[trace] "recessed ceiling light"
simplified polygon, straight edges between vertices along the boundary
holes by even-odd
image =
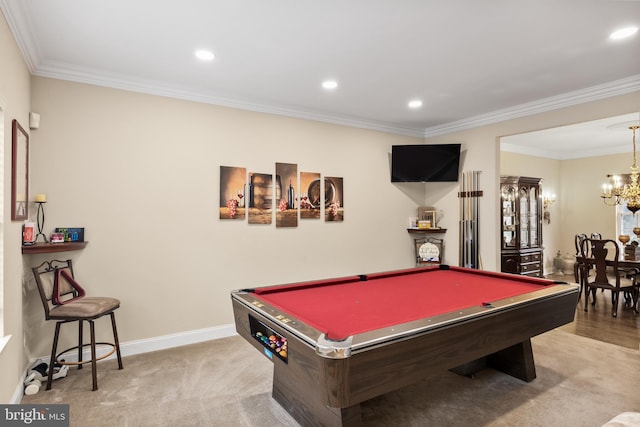
[[[199,59],[205,61],[209,61],[214,60],[215,56],[211,51],[202,49],[195,52],[195,56]]]
[[[408,104],[409,107],[413,109],[415,109],[420,108],[423,104],[424,103],[420,100],[411,100]]]
[[[325,89],[330,90],[337,88],[338,84],[337,83],[335,80],[327,80],[322,83],[322,87]]]
[[[631,36],[638,32],[638,27],[627,27],[618,30],[610,34],[609,38],[615,40],[623,39]]]

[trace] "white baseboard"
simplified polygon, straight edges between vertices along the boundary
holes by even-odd
[[[233,324],[220,326],[190,331],[146,339],[120,343],[121,353],[123,357],[182,346],[223,338],[229,337],[237,334]],[[22,380],[17,386],[10,403],[17,404],[21,402],[24,391],[24,385]],[[25,379],[27,374],[26,370],[35,360],[39,359],[48,364],[51,356],[44,356],[31,360],[21,378]],[[112,349],[106,345],[97,347],[97,355],[104,354]],[[65,360],[70,361],[77,361],[77,354],[70,353],[65,355]],[[83,360],[90,359],[90,348],[85,348],[83,352]],[[106,359],[112,359],[116,358],[115,352]]]
[[[140,340],[123,343],[120,344],[122,357],[139,354],[197,343],[236,335],[235,326],[234,324],[202,329]],[[90,356],[90,351],[86,350],[87,355]],[[114,353],[111,357],[115,357]],[[83,358],[85,357],[83,352]]]

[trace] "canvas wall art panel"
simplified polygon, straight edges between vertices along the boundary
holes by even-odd
[[[248,210],[248,220],[249,224],[272,224],[272,212],[274,199],[273,174],[255,173],[249,173]],[[280,199],[280,193],[278,189],[275,195],[275,200]]]
[[[330,222],[342,222],[344,219],[344,206],[343,183],[343,177],[325,177],[324,181],[325,189],[324,193],[325,195],[325,221]]]
[[[320,173],[308,172],[300,172],[300,219],[321,219],[321,205],[322,207],[321,186]]]
[[[298,187],[297,164],[281,163],[276,163],[276,186],[280,186],[280,195],[276,209],[276,227],[296,227],[298,224]]]
[[[220,166],[220,184],[219,207],[219,219],[244,220],[246,211],[245,207],[246,199],[245,195],[246,183],[246,168],[238,167]]]

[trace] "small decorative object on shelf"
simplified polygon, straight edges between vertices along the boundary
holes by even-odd
[[[438,211],[433,207],[418,207],[418,228],[437,228],[437,221],[438,221],[437,217]]]
[[[431,237],[425,237],[414,240],[415,247],[416,263],[417,266],[430,266],[442,263],[444,240],[442,239]]]
[[[65,241],[64,236],[64,234],[59,232],[55,232],[51,234],[50,238],[50,242],[53,243],[62,243]]]
[[[56,227],[55,232],[63,233],[65,242],[83,242],[85,238],[84,235],[84,228],[67,228]]]
[[[22,227],[22,245],[31,245],[35,244],[36,237],[35,224],[32,222],[25,222]]]
[[[37,194],[35,197],[35,201],[38,205],[37,212],[37,222],[38,232],[35,241],[37,241],[38,237],[42,236],[45,243],[48,241],[46,236],[43,232],[43,230],[45,219],[44,207],[43,206],[46,201],[46,194]]]

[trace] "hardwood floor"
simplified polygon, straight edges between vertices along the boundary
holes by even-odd
[[[630,308],[624,306],[622,298],[619,305],[617,318],[611,315],[611,291],[602,292],[598,291],[595,306],[591,305],[591,300],[588,306],[588,312],[584,312],[584,294],[578,302],[574,322],[563,326],[558,329],[586,337],[636,350],[640,349],[640,316],[636,316]],[[573,276],[549,275],[548,279],[570,282],[574,282]]]

